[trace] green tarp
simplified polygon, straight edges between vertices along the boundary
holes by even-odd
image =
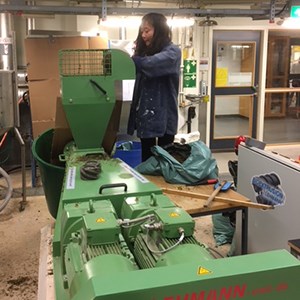
[[[212,157],[210,149],[201,141],[197,141],[183,145],[177,144],[174,150],[168,152],[161,147],[157,146],[152,147],[152,153],[155,155],[138,165],[135,169],[142,174],[149,175],[159,175],[164,177],[165,181],[169,183],[193,185],[203,180],[215,178],[218,178],[218,169],[216,160]],[[183,162],[179,162],[174,156],[174,153],[180,154],[190,148],[188,157]],[[169,152],[172,152],[172,156]]]

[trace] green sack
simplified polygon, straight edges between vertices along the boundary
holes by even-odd
[[[210,149],[201,141],[196,141],[188,144],[190,147],[190,154],[185,161],[181,163],[160,146],[154,146],[151,150],[154,155],[144,162],[138,165],[135,169],[142,174],[147,175],[159,175],[164,177],[165,181],[169,183],[193,185],[202,180],[218,178],[218,169],[216,160],[212,157]]]

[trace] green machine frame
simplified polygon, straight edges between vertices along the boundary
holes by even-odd
[[[121,50],[65,50],[60,52],[60,67],[62,90],[62,103],[75,141],[66,145],[60,159],[65,162],[65,173],[56,220],[53,241],[53,256],[55,291],[57,300],[215,300],[247,299],[266,300],[281,300],[300,299],[299,279],[300,275],[300,262],[285,250],[281,250],[219,259],[214,259],[206,247],[194,237],[195,222],[187,213],[177,206],[156,186],[121,160],[112,158],[104,151],[102,144],[115,103],[115,82],[124,79],[134,79],[135,75],[134,65],[128,55]]]

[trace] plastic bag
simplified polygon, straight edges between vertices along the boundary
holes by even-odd
[[[217,247],[218,246],[223,245],[229,243],[229,244],[232,242],[235,230],[230,221],[229,217],[224,216],[221,214],[214,214],[213,216],[212,214],[213,230],[213,235],[215,239]]]
[[[170,153],[159,146],[154,146],[151,150],[154,155],[144,162],[138,165],[135,169],[142,174],[149,175],[160,175],[164,177],[165,181],[169,183],[184,184],[190,185],[206,179],[218,178],[218,169],[216,161],[212,156],[209,148],[201,141],[196,141],[189,144],[190,148],[190,155],[182,162],[180,162],[171,155]],[[181,146],[186,147],[186,144]],[[179,147],[180,143],[176,146]]]
[[[116,149],[119,150],[128,150],[128,151],[133,149],[133,142],[131,141],[127,141],[123,142],[120,142],[116,144]]]

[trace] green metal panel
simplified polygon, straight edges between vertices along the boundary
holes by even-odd
[[[300,269],[299,261],[294,258],[285,250],[254,254],[223,259],[209,260],[205,262],[200,260],[193,263],[158,268],[111,274],[104,276],[97,276],[97,270],[103,273],[101,266],[95,264],[92,272],[85,270],[79,274],[81,284],[72,298],[65,298],[65,292],[61,289],[57,289],[57,299],[63,300],[67,299],[80,300],[84,299],[111,300],[127,299],[134,300],[223,300],[243,299],[248,300],[254,299],[261,300],[290,300],[299,299],[300,295],[299,283]],[[58,268],[58,261],[54,260],[54,265]],[[61,287],[61,282],[56,283]]]
[[[73,159],[66,169],[66,174],[65,185],[62,193],[62,197],[66,203],[68,202],[87,201],[90,199],[96,200],[97,199],[108,199],[108,195],[116,210],[119,216],[121,208],[124,199],[130,196],[143,195],[151,193],[162,194],[160,189],[125,163],[118,159],[107,159],[101,161],[101,171],[99,179],[95,180],[81,180],[80,175],[80,168],[85,164],[85,152],[80,152],[79,154],[75,153],[76,159]],[[111,184],[120,184],[119,187],[108,186]],[[102,189],[100,194],[100,190],[102,186],[107,187]]]
[[[153,211],[159,208],[168,207],[176,207],[175,205],[167,196],[158,194],[153,194],[149,195],[145,195],[147,196],[140,195],[132,197],[128,197],[124,199],[124,201],[122,205],[121,217],[125,219],[131,219],[136,218],[145,214],[145,212],[148,213],[153,213]]]
[[[83,220],[83,216],[87,215],[90,208],[90,201],[80,201],[82,202],[69,203],[65,203],[62,207],[64,208],[59,210],[59,218],[57,222],[57,226],[55,227],[54,246],[55,244],[53,251],[55,256],[59,255],[62,245],[66,245],[69,241],[73,232],[80,231],[84,225]],[[93,201],[93,209],[97,212],[107,214],[115,211],[110,201],[104,200],[99,201]],[[116,218],[116,212],[115,215]],[[59,229],[62,228],[62,230]]]
[[[141,217],[146,215],[153,214],[155,210],[159,208],[166,207],[171,207],[176,208],[175,204],[167,197],[164,195],[152,193],[144,196],[142,195],[138,195],[133,197],[129,197],[125,198],[122,204],[121,213],[120,215],[122,219],[133,219]],[[124,233],[124,236],[127,241],[134,239],[140,230],[140,226],[129,227]]]
[[[180,264],[194,263],[196,261],[200,261],[204,263],[209,260],[213,259],[213,258],[209,253],[204,247],[205,246],[199,247],[199,245],[197,244],[184,244],[180,246],[182,247],[177,247],[172,250],[167,252],[160,256],[157,262],[156,267],[163,267],[175,265]]]
[[[155,213],[158,219],[163,224],[162,233],[163,237],[170,238],[179,238],[181,234],[178,229],[180,228],[184,230],[184,236],[190,236],[194,233],[195,223],[189,214],[180,208],[174,207],[175,208],[170,208],[156,209]]]
[[[102,142],[113,110],[115,105],[115,81],[119,80],[135,78],[135,68],[133,63],[127,54],[119,50],[114,49],[106,50],[82,50],[64,50],[60,51],[60,67],[62,94],[62,102],[76,145],[78,149],[97,148],[101,148]]]
[[[112,243],[116,242],[121,231],[116,219],[112,212],[96,211],[98,212],[87,214],[83,217],[84,227],[83,227],[86,233],[87,240],[88,244],[94,245],[95,244],[99,244]]]

